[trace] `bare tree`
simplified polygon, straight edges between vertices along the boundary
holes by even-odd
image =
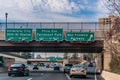
[[[37,59],[41,59],[42,58],[41,55],[37,55],[36,58]]]
[[[68,53],[64,53],[64,59],[67,59],[68,57]]]
[[[27,59],[31,58],[31,56],[30,52],[21,52],[21,56],[22,56]]]
[[[120,0],[105,0],[105,4],[107,8],[110,12],[110,13],[116,15],[114,16],[119,16],[120,18]]]
[[[105,41],[105,51],[111,54],[112,55],[112,59],[111,62],[115,63],[110,65],[113,67],[115,66],[113,65],[115,65],[120,68],[120,0],[105,0],[106,2],[106,6],[112,15],[114,15],[113,19],[111,19],[108,26],[110,26],[109,29],[109,31],[104,31]]]
[[[73,53],[72,57],[70,58],[74,59],[78,59],[78,53]]]

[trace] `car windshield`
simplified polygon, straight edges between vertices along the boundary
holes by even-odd
[[[81,65],[77,66],[79,65],[75,65],[71,68],[83,68],[83,66]]]
[[[67,64],[64,66],[74,66],[71,64]]]
[[[21,67],[23,65],[21,64],[15,64],[11,65],[11,67]]]
[[[34,65],[34,67],[37,67],[37,65]]]

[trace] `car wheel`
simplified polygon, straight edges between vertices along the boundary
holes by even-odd
[[[68,76],[70,73],[71,72],[67,72]]]
[[[25,76],[25,73],[22,73],[24,74],[20,74],[23,76]]]
[[[29,76],[29,72],[25,74],[27,75],[25,76]]]
[[[86,78],[86,75],[82,76],[85,78]]]
[[[9,74],[8,72],[8,76],[11,76],[10,72]]]
[[[70,75],[70,79],[71,78],[74,76]]]

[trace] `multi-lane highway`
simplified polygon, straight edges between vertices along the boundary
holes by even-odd
[[[100,75],[96,74],[98,75],[92,74],[88,74],[86,78],[78,77],[70,78],[69,75],[63,73],[53,72],[35,72],[37,73],[33,72],[35,73],[30,73],[30,75],[28,76],[14,76],[14,75],[9,77],[8,75],[7,77],[7,73],[0,73],[0,80],[101,80],[100,77]]]
[[[54,71],[54,69],[53,68],[39,67],[39,70],[33,70],[33,66],[28,66],[28,67],[30,71],[30,75],[28,76],[17,76],[11,75],[13,76],[8,76],[8,74],[6,73],[0,73],[0,80],[101,80],[101,78],[100,74],[96,74],[97,70],[96,67],[92,66],[94,67],[87,67],[87,73],[88,71],[86,78],[81,77],[77,76],[79,77],[72,77],[71,79],[67,73],[63,73],[63,68],[60,69],[60,71]],[[88,62],[87,62],[84,64],[82,65],[88,66]]]
[[[17,76],[11,75],[13,76],[8,76],[8,74],[6,73],[0,73],[0,80],[101,80],[101,76],[100,75],[93,72],[92,74],[90,73],[88,73],[86,78],[80,77],[76,77],[70,78],[68,74],[61,72],[63,71],[58,72],[60,71],[56,71],[56,72],[51,69],[50,69],[46,71],[37,70],[33,71],[30,71],[30,75],[28,76]],[[91,70],[92,72],[92,69],[88,70],[90,71]]]

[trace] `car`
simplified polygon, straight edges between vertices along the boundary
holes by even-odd
[[[60,68],[59,66],[55,66],[54,68],[54,72],[56,70],[58,70],[59,72]]]
[[[54,67],[54,72],[55,70],[60,71],[60,65],[59,64],[55,64]]]
[[[48,64],[47,63],[46,68],[50,68],[50,64]]]
[[[88,65],[88,67],[93,67],[93,63],[91,61]]]
[[[64,71],[64,73],[69,73],[71,68],[72,68],[73,64],[65,64]]]
[[[80,65],[76,65],[72,66],[71,70],[70,68],[70,74],[69,72],[70,77],[77,76],[81,76],[86,77],[87,76],[87,72],[86,68],[82,65],[78,64]]]
[[[40,68],[41,67],[44,67],[46,65],[43,63],[39,63]]]
[[[8,68],[8,76],[15,75],[19,75],[26,76],[24,75],[28,76],[29,74],[29,70],[25,64],[19,63],[15,63],[13,64],[9,67]]]
[[[34,65],[33,68],[33,70],[38,70],[38,68],[39,70],[38,65]]]

